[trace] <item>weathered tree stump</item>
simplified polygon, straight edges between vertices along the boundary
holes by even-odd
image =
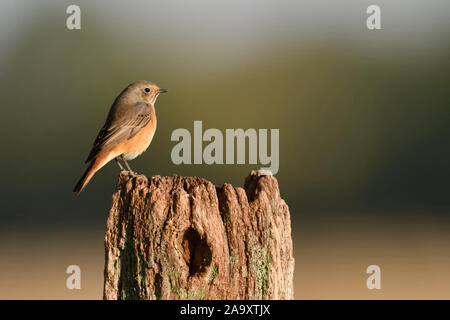
[[[245,190],[228,184],[217,188],[209,181],[196,177],[169,177],[153,176],[149,181],[144,175],[134,176],[129,172],[121,172],[107,223],[105,242],[104,299],[293,299],[293,275],[294,265],[289,208],[280,196],[277,180],[272,176],[264,176],[254,170],[245,180]]]

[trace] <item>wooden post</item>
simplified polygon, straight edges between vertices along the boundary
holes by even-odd
[[[105,243],[104,299],[293,299],[293,279],[294,263],[289,208],[280,196],[277,180],[272,176],[264,176],[258,171],[252,171],[245,181],[245,189],[236,188],[229,184],[217,187],[203,178],[174,176],[170,177],[153,176],[150,180],[141,175],[133,176],[129,171],[120,174],[107,223]]]

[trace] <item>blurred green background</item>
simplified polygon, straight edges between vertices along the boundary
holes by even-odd
[[[85,169],[84,161],[115,97],[128,83],[145,78],[170,91],[157,100],[158,130],[148,151],[130,163],[133,169],[146,175],[197,175],[221,186],[225,181],[240,187],[249,171],[259,167],[251,165],[173,165],[170,159],[172,131],[179,127],[193,130],[193,120],[203,120],[203,128],[280,128],[280,168],[276,177],[291,212],[296,264],[296,298],[450,298],[449,253],[450,241],[449,152],[450,124],[450,3],[445,1],[376,1],[381,8],[382,30],[370,31],[366,29],[366,9],[372,1],[194,1],[29,1],[7,1],[0,3],[0,94],[2,109],[2,164],[0,244],[0,298],[101,298],[103,273],[103,241],[105,225],[118,172],[114,162],[101,169],[79,197],[70,192]],[[82,291],[70,291],[65,288],[65,267],[77,263],[82,269]],[[376,292],[365,289],[366,269],[369,264],[381,265],[383,289]],[[81,6],[81,30],[66,30],[66,7],[72,3]]]

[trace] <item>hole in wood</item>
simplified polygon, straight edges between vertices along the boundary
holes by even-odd
[[[212,256],[211,250],[207,244],[206,239],[200,237],[199,233],[193,228],[188,228],[184,234],[181,242],[183,253],[183,257],[186,263],[189,268],[189,275],[191,276],[205,272],[208,266],[211,264]]]

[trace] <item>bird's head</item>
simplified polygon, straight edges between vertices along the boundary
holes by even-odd
[[[143,101],[147,103],[154,104],[159,94],[167,92],[167,90],[159,88],[157,85],[149,81],[143,81],[138,81],[131,84],[126,88],[122,94],[127,96],[127,98],[133,101]]]

